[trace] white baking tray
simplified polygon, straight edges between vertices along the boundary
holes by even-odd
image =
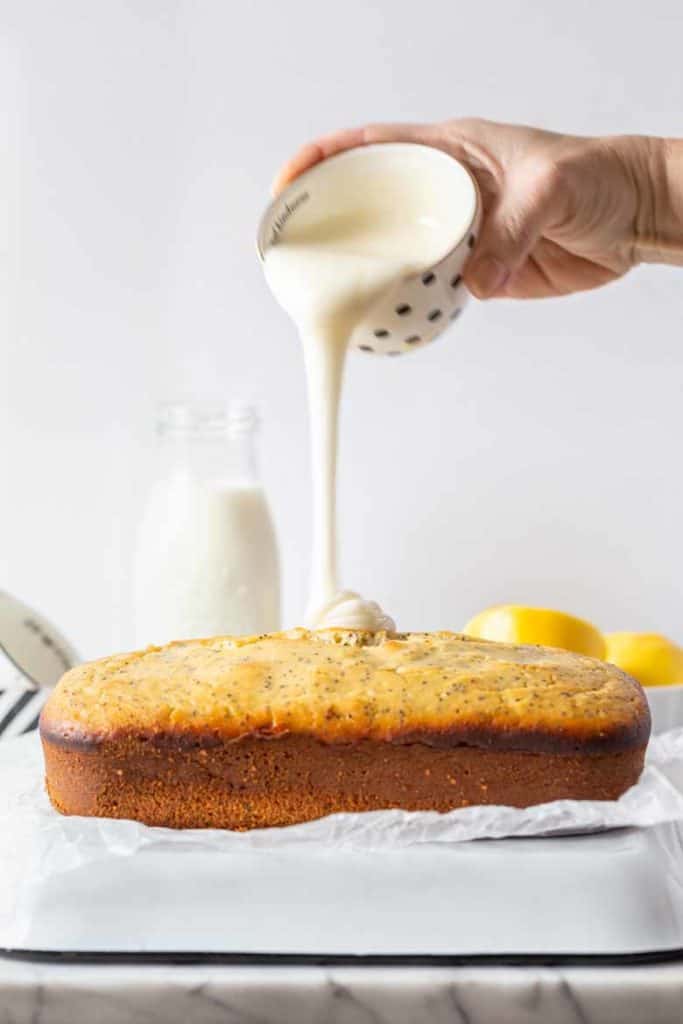
[[[209,853],[145,850],[128,859],[112,858],[71,871],[36,892],[23,934],[4,935],[2,945],[29,950],[84,952],[361,956],[432,956],[581,955],[616,956],[659,952],[672,954],[683,949],[683,834],[677,825],[642,830],[627,829],[591,836],[477,841],[450,846],[428,845],[392,852],[301,850],[252,850],[227,856]]]
[[[159,829],[150,845],[131,845],[125,837],[139,828],[131,823],[118,823],[114,841],[100,842],[97,837],[112,830],[106,821],[55,818],[43,794],[39,802],[24,785],[0,834],[0,852],[6,883],[0,890],[0,948],[18,955],[99,958],[235,959],[344,960],[363,956],[396,963],[434,959],[497,962],[535,958],[548,962],[683,957],[683,826],[678,822],[643,828],[624,828],[587,835],[421,843],[386,850],[311,844],[206,848],[178,842],[179,834]],[[26,738],[4,752],[23,778],[22,756],[39,771],[35,741]],[[0,792],[0,814],[12,804],[9,783]],[[76,857],[59,860],[71,849]],[[43,793],[38,775],[34,785]]]

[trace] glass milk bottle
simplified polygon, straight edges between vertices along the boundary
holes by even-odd
[[[158,448],[158,470],[138,525],[134,577],[135,638],[138,647],[174,640],[228,634],[256,634],[278,630],[280,617],[279,564],[276,539],[267,501],[258,476],[255,442],[259,422],[253,408],[242,402],[227,406],[199,404],[171,404],[161,408],[157,422]]]

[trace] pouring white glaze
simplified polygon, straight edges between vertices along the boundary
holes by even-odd
[[[374,601],[367,601],[354,592],[339,590],[337,567],[336,492],[339,407],[345,359],[351,333],[377,298],[397,280],[438,262],[453,242],[453,218],[439,215],[428,175],[415,174],[413,165],[402,170],[399,162],[389,175],[385,164],[366,163],[360,171],[342,160],[330,160],[327,174],[319,181],[316,209],[321,210],[320,188],[325,191],[324,216],[313,213],[304,201],[277,226],[277,237],[265,253],[265,275],[275,296],[297,324],[303,345],[308,387],[312,449],[313,491],[313,545],[311,589],[307,617],[310,626],[370,629],[394,629],[394,623]]]

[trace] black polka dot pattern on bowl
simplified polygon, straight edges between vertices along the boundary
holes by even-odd
[[[464,271],[470,251],[474,249],[478,240],[479,220],[451,252],[431,268],[425,268],[407,276],[383,297],[369,313],[370,322],[359,324],[353,340],[354,346],[361,351],[393,358],[426,346],[437,340],[450,325],[460,318],[468,301],[468,293],[464,278]],[[458,331],[453,331],[450,336],[454,338]]]

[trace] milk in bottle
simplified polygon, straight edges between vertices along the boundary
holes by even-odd
[[[254,409],[241,403],[229,407],[176,404],[163,408],[158,421],[159,447],[159,473],[147,499],[137,532],[134,605],[136,646],[164,643],[175,639],[230,634],[252,634],[278,630],[280,617],[279,563],[275,533],[265,494],[258,478],[254,440],[258,424]]]

